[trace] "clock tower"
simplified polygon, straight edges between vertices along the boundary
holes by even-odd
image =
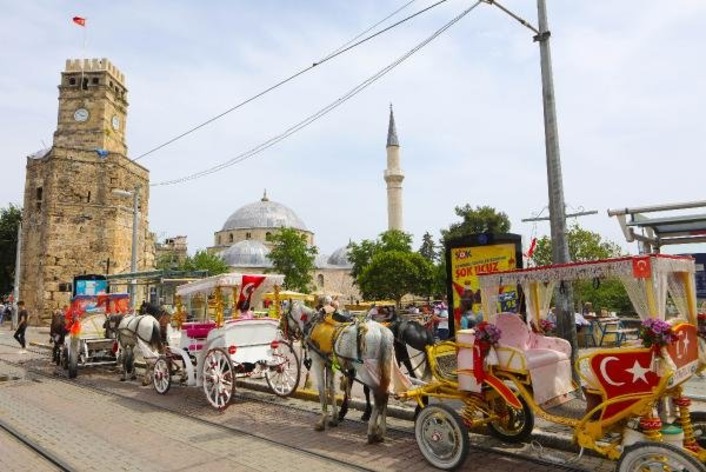
[[[76,147],[92,151],[99,149],[124,155],[128,152],[125,142],[125,121],[128,103],[124,75],[111,63],[106,59],[66,60],[66,69],[62,74],[59,93],[58,125],[54,135],[54,147]]]
[[[59,91],[58,119],[52,146],[27,156],[20,255],[20,296],[31,310],[30,324],[47,324],[53,310],[70,302],[72,277],[83,274],[113,274],[130,272],[133,243],[137,250],[137,272],[154,267],[154,238],[149,229],[148,214],[149,192],[149,171],[128,158],[125,134],[128,102],[124,75],[106,59],[69,59],[61,76]],[[143,299],[138,287],[136,300]],[[114,291],[122,291],[125,287],[112,287]]]

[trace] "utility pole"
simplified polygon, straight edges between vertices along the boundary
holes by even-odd
[[[139,221],[139,191],[140,187],[136,186],[133,191],[133,219],[132,236],[131,259],[131,266],[130,270],[132,275],[130,289],[130,302],[135,309],[136,290],[135,279],[135,274],[137,270],[138,223]]]
[[[534,39],[539,42],[540,50],[545,139],[550,225],[551,229],[552,249],[552,260],[554,264],[566,263],[570,261],[566,231],[566,217],[558,135],[558,130],[551,58],[550,40],[550,34],[547,17],[546,0],[537,0],[538,18],[538,28],[539,32]],[[578,348],[573,301],[573,296],[570,283],[561,282],[556,305],[558,311],[557,322],[558,335],[572,344],[572,365],[574,365]]]

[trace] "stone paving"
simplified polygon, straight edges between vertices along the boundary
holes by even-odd
[[[366,450],[364,442],[364,431],[360,431],[361,426],[353,425],[359,432],[353,435],[343,429],[339,428],[331,434],[341,433],[341,444],[348,444],[347,448],[354,459],[365,463],[371,459],[376,466],[374,470],[403,470],[400,466],[404,463],[404,455],[412,453],[407,439],[406,447],[400,447],[403,441],[392,434],[394,439],[385,444],[385,453],[366,458]],[[167,396],[156,396],[150,387],[136,388],[134,383],[116,383],[115,387],[120,392],[156,398],[156,405],[168,398],[176,410],[203,414],[205,401],[201,389],[173,388]],[[293,418],[290,427],[279,427],[274,431],[262,419],[263,412],[257,412],[253,404],[239,412],[237,420],[233,420],[234,424],[247,424],[254,430],[266,437],[270,435],[279,436],[283,431],[292,429],[291,434],[295,434],[296,427],[303,422],[311,422],[311,417],[292,417],[292,411],[284,407],[281,417]],[[538,442],[547,446],[569,448],[570,432],[565,429],[537,419],[534,437]],[[536,454],[531,445],[503,445],[485,436],[473,434],[472,444],[496,448],[509,452],[516,452],[532,456]],[[399,428],[403,431],[409,431],[413,425],[409,420],[411,413],[410,405],[392,404],[390,413],[393,417],[390,422],[392,428]],[[612,470],[613,463],[602,459],[584,456],[580,465],[590,470]],[[28,339],[32,344],[47,346],[48,330],[44,328],[29,328]],[[706,379],[695,377],[687,384],[687,391],[692,395],[706,397]],[[0,328],[3,343],[14,342],[10,336],[11,332],[5,328]],[[694,410],[706,410],[706,403],[695,401]],[[318,405],[312,402],[307,402],[311,411],[317,411]],[[17,359],[27,355],[12,353],[12,349],[6,349]],[[206,408],[206,416],[221,415]],[[50,439],[57,432],[50,429],[45,432]],[[310,392],[302,392],[301,398],[314,397]],[[545,451],[545,456],[557,456],[557,452]],[[472,454],[469,458],[474,464],[480,459]],[[568,452],[558,456],[565,460],[571,457]],[[101,400],[93,404],[94,409],[100,410]],[[353,419],[359,417],[359,412],[352,411],[350,414]],[[159,425],[160,415],[151,415]],[[13,471],[12,467],[6,469],[0,459],[0,468]],[[244,461],[241,465],[247,468],[238,470],[251,470]],[[541,465],[537,470],[553,470]],[[420,469],[412,466],[411,470],[427,470],[424,466]],[[191,431],[191,425],[185,425],[185,429]],[[227,460],[216,454],[219,460]],[[214,444],[214,450],[218,451],[218,446]],[[109,453],[107,446],[103,452]],[[188,453],[184,463],[188,463]],[[233,406],[226,411],[233,411]],[[363,456],[355,457],[362,452]],[[169,427],[163,423],[161,427]],[[60,430],[66,429],[63,425]],[[403,469],[410,470],[409,466]],[[42,390],[33,388],[38,392]],[[189,440],[194,440],[191,435]],[[506,470],[512,470],[511,466]]]

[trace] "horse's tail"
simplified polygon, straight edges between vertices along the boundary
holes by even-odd
[[[379,372],[380,377],[379,393],[388,393],[392,379],[392,373],[394,358],[394,338],[392,334],[389,330],[381,330],[381,342]]]
[[[159,353],[164,353],[164,344],[162,338],[161,328],[159,324],[155,318],[154,325],[157,327],[154,329],[152,329],[151,338],[149,342],[150,345],[156,348]]]

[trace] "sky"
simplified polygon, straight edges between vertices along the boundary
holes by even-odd
[[[453,211],[456,206],[490,206],[507,214],[526,249],[532,237],[550,235],[549,221],[521,222],[530,217],[549,216],[539,50],[531,31],[496,7],[483,3],[395,68],[326,115],[260,153],[204,177],[172,185],[158,185],[232,161],[335,102],[424,41],[475,2],[450,0],[314,68],[192,133],[145,156],[151,150],[311,66],[400,8],[405,8],[368,34],[432,5],[431,1],[388,0],[126,1],[121,2],[0,0],[0,137],[2,172],[0,205],[22,204],[27,155],[50,145],[57,122],[58,83],[67,58],[107,58],[125,74],[128,91],[127,155],[150,170],[149,226],[159,240],[178,235],[187,235],[190,253],[213,245],[214,235],[234,211],[264,195],[293,209],[313,233],[320,253],[328,254],[352,240],[374,239],[388,227],[384,176],[389,105],[394,106],[403,172],[403,224],[418,249],[425,231],[438,238],[441,229],[460,221]],[[627,244],[616,219],[607,216],[608,209],[704,201],[706,78],[706,3],[701,0],[619,0],[569,1],[547,0],[564,194],[567,212],[596,211],[595,215],[567,219],[637,254],[637,243]],[[503,0],[503,5],[534,26],[538,25],[535,0]],[[667,247],[664,252],[689,252],[691,246]],[[85,29],[71,22],[73,16],[86,17]]]

